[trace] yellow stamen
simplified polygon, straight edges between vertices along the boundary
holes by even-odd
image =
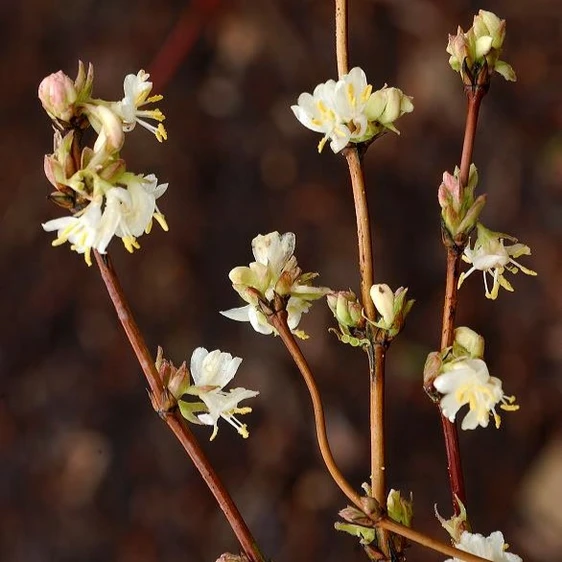
[[[169,227],[163,214],[162,214],[158,212],[154,214],[154,218],[159,224],[164,231],[167,232],[169,231]]]
[[[129,253],[133,253],[135,249],[139,249],[140,248],[140,244],[139,244],[134,236],[130,235],[131,236],[125,236],[121,239],[125,247]]]
[[[146,99],[145,103],[153,103],[159,101],[163,99],[163,95],[157,94],[159,95],[154,95]]]
[[[167,140],[168,137],[167,132],[163,125],[160,123],[155,132],[155,135],[158,141],[161,142],[164,140]]]

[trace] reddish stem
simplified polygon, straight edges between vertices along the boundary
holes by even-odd
[[[260,551],[250,531],[228,492],[199,445],[191,431],[177,412],[165,410],[166,393],[157,369],[138,326],[134,318],[116,273],[108,255],[102,256],[95,250],[95,257],[103,280],[121,323],[150,387],[150,395],[153,406],[180,442],[196,467],[225,515],[235,534],[246,556],[253,562],[264,562],[264,558]]]
[[[463,248],[450,243],[446,244],[447,250],[446,286],[444,301],[441,342],[441,351],[453,344],[456,312],[458,301],[458,281],[460,273],[460,265]],[[466,506],[466,497],[457,426],[450,422],[441,412],[441,420],[446,450],[448,471],[453,509],[456,515],[460,514],[459,500]],[[472,157],[480,105],[485,92],[484,88],[466,89],[468,104],[459,178],[460,183],[463,188],[467,187]]]

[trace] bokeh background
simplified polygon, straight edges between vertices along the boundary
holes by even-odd
[[[149,406],[143,378],[117,322],[97,271],[65,246],[53,249],[39,224],[62,213],[45,199],[51,187],[42,175],[42,156],[51,150],[51,128],[35,96],[41,77],[60,69],[74,76],[78,58],[95,63],[97,96],[120,100],[123,75],[144,68],[152,72],[170,139],[162,145],[140,127],[128,136],[124,154],[130,170],[156,174],[171,185],[160,206],[172,228],[141,238],[142,250],[130,256],[115,242],[109,249],[151,349],[161,344],[172,361],[188,360],[195,347],[219,348],[244,358],[237,384],[261,391],[248,418],[252,437],[243,441],[225,424],[212,444],[209,428],[194,428],[268,557],[279,562],[366,560],[353,538],[332,530],[337,511],[346,503],[319,461],[307,391],[279,342],[219,316],[218,311],[240,305],[226,278],[231,267],[251,261],[250,241],[257,233],[293,231],[297,234],[297,256],[305,271],[319,271],[323,285],[358,290],[354,212],[344,158],[329,151],[316,154],[317,136],[298,125],[289,108],[298,94],[335,75],[333,3],[325,0],[114,0],[28,1],[0,3],[2,102],[0,224],[0,560],[8,562],[204,562],[238,548],[233,534],[181,448]],[[462,289],[458,320],[485,335],[490,372],[503,378],[506,391],[517,395],[521,411],[504,415],[502,428],[461,434],[471,517],[476,532],[503,530],[514,552],[533,562],[562,561],[562,440],[560,403],[562,382],[562,133],[562,8],[558,0],[472,2],[460,0],[354,0],[350,2],[350,62],[363,67],[376,88],[387,82],[414,96],[415,112],[399,121],[402,136],[386,135],[371,147],[364,161],[375,236],[376,278],[393,286],[406,285],[417,302],[405,329],[388,354],[388,485],[414,493],[417,528],[447,540],[432,512],[435,503],[446,517],[450,513],[443,446],[437,412],[420,388],[425,355],[438,346],[444,270],[436,192],[444,170],[452,171],[460,156],[465,103],[460,81],[447,65],[446,40],[459,23],[467,30],[478,8],[491,9],[509,21],[505,57],[519,73],[515,85],[495,77],[483,107],[474,158],[480,173],[479,192],[489,193],[483,220],[493,229],[514,234],[534,249],[525,264],[540,273],[535,279],[519,275],[512,281],[517,291],[487,302],[480,278],[472,276]],[[318,303],[301,324],[313,337],[302,345],[323,393],[333,450],[343,472],[356,487],[368,478],[368,418],[366,361],[363,353],[339,344],[326,329],[332,324],[328,308]],[[408,560],[432,561],[444,558],[413,546]]]

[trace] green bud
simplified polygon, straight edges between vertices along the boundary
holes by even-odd
[[[365,107],[365,113],[369,122],[378,122],[388,129],[399,134],[399,131],[394,127],[394,122],[404,114],[412,112],[414,109],[411,96],[407,96],[399,89],[393,87],[389,88],[385,85],[383,88],[372,93]]]
[[[355,294],[351,291],[338,291],[327,294],[327,302],[329,307],[339,324],[351,328],[363,328],[365,324],[365,320],[362,313],[362,307]]]
[[[78,101],[83,102],[88,101],[91,96],[93,87],[94,71],[92,64],[89,62],[87,73],[83,62],[79,61],[77,76],[75,80],[74,86],[77,92]]]
[[[407,500],[401,496],[401,492],[397,490],[391,489],[387,498],[387,512],[391,519],[410,528],[413,516],[413,501],[412,494],[410,494],[410,499]]]
[[[477,223],[478,219],[486,201],[486,195],[481,195],[475,201],[474,193],[478,180],[478,173],[475,165],[471,164],[467,186],[462,186],[459,179],[460,170],[456,167],[453,175],[444,171],[442,182],[438,189],[438,200],[442,210],[441,216],[443,225],[448,234],[448,238],[459,246],[463,246]]]
[[[488,88],[490,74],[495,70],[507,80],[514,81],[516,78],[515,73],[510,65],[499,59],[501,53],[506,32],[506,22],[491,12],[480,10],[473,20],[473,25],[465,34],[459,26],[456,35],[450,35],[446,51],[450,54],[449,63],[453,70],[460,73],[466,86]]]
[[[483,359],[485,343],[484,338],[470,328],[462,326],[455,329],[454,332],[453,353],[455,358],[464,357]]]

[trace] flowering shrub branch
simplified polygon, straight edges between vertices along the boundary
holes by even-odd
[[[429,354],[424,369],[424,389],[439,408],[443,429],[454,514],[448,521],[436,514],[455,546],[443,544],[412,529],[413,501],[398,490],[386,490],[384,416],[386,356],[389,346],[402,330],[414,303],[404,286],[393,291],[387,283],[375,283],[371,228],[362,157],[375,140],[388,132],[399,133],[394,121],[413,110],[412,98],[386,84],[375,92],[361,67],[348,68],[347,0],[335,0],[337,80],[330,79],[301,94],[291,109],[301,125],[322,134],[319,151],[329,142],[332,152],[344,154],[349,171],[356,216],[360,282],[360,299],[351,290],[339,291],[313,285],[318,273],[304,273],[295,258],[296,238],[293,232],[258,235],[252,241],[253,263],[230,270],[231,285],[246,304],[220,313],[230,319],[246,322],[259,334],[279,336],[302,376],[311,397],[317,439],[324,464],[335,483],[352,504],[340,511],[336,528],[357,538],[370,560],[403,560],[410,540],[451,557],[445,562],[470,561],[521,562],[521,557],[508,552],[502,532],[496,531],[485,537],[469,529],[456,419],[463,408],[462,431],[488,427],[491,418],[500,426],[499,410],[516,411],[515,397],[504,394],[502,379],[491,375],[484,360],[484,338],[467,327],[455,327],[459,288],[474,271],[482,271],[486,299],[497,299],[500,287],[513,292],[505,272],[537,275],[518,260],[532,251],[513,237],[487,229],[479,220],[487,196],[475,194],[479,176],[472,160],[480,105],[489,88],[493,72],[515,81],[515,71],[501,59],[506,23],[490,12],[481,10],[466,33],[460,28],[448,41],[449,64],[460,75],[467,99],[467,115],[460,165],[452,174],[445,172],[438,190],[442,238],[447,253],[446,279],[440,349]],[[169,184],[160,184],[154,174],[130,172],[121,154],[127,134],[139,125],[152,133],[160,143],[167,139],[163,113],[151,104],[161,101],[162,95],[153,95],[148,73],[143,71],[125,76],[122,100],[110,101],[93,97],[94,68],[80,63],[75,81],[60,71],[45,78],[39,86],[39,98],[55,128],[53,153],[44,156],[45,175],[55,189],[48,198],[70,214],[43,223],[44,231],[56,233],[53,247],[67,243],[91,265],[93,255],[117,314],[148,383],[151,403],[190,456],[232,526],[243,552],[219,557],[224,562],[264,562],[264,557],[237,508],[191,432],[187,423],[211,426],[210,437],[213,441],[226,421],[245,439],[250,431],[240,416],[251,413],[251,407],[239,403],[258,396],[258,391],[238,387],[227,390],[243,360],[223,351],[199,347],[178,367],[165,357],[161,348],[153,361],[106,252],[113,238],[120,238],[128,253],[140,248],[138,238],[151,232],[154,220],[167,232],[168,224],[156,201],[164,195]],[[330,448],[322,402],[316,380],[295,337],[309,337],[299,326],[304,312],[325,296],[338,326],[332,330],[340,341],[367,352],[369,380],[370,482],[363,485],[364,495],[356,491],[339,469]],[[96,134],[91,146],[85,145],[83,132],[90,126]],[[461,274],[461,261],[469,262],[470,268]]]

